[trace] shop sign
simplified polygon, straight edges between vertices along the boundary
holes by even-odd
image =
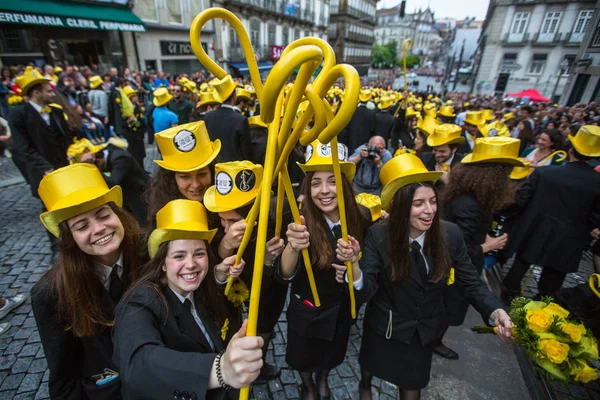
[[[0,23],[10,23],[28,25],[37,25],[53,27],[60,27],[86,29],[98,30],[117,31],[145,32],[145,26],[142,24],[128,23],[100,20],[43,15],[28,14],[13,12],[0,12]]]
[[[190,42],[178,41],[160,41],[161,53],[164,56],[194,55]],[[203,42],[201,44],[205,52],[207,51],[207,44]]]
[[[271,60],[273,61],[277,61],[279,60],[284,49],[284,46],[271,45]]]

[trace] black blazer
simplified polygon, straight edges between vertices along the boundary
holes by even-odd
[[[459,145],[458,150],[457,148],[457,153],[461,153],[465,155],[468,154],[472,153],[472,149],[469,144],[467,135],[465,131],[463,129],[462,135],[465,139],[465,141]]]
[[[464,194],[453,199],[444,205],[444,219],[457,225],[462,232],[468,250],[468,254],[479,273],[483,270],[484,264],[484,256],[481,245],[485,242],[486,236],[492,229],[493,221],[493,213],[490,211],[480,206],[472,195]]]
[[[123,399],[171,399],[175,398],[224,399],[228,394],[222,389],[208,390],[208,381],[215,357],[223,348],[219,328],[209,312],[195,296],[195,306],[215,347],[213,350],[191,314],[168,286],[160,289],[165,301],[156,290],[148,285],[141,285],[128,294],[118,306],[113,340],[115,348],[113,359],[121,374]],[[207,279],[212,278],[210,273]]]
[[[436,171],[435,167],[437,163],[433,152],[424,152],[419,156],[426,167],[429,171]],[[457,151],[454,156],[450,165],[453,167],[457,164],[459,164],[464,157],[465,156]]]
[[[391,334],[390,338],[409,345],[414,335],[418,333],[422,343],[426,345],[439,338],[446,327],[445,314],[445,305],[443,299],[444,289],[447,285],[447,276],[436,283],[423,281],[415,268],[411,266],[411,276],[406,282],[394,283],[391,279],[391,266],[389,257],[388,232],[388,224],[375,224],[369,230],[366,237],[360,266],[363,273],[363,289],[357,292],[357,300],[369,300],[365,313],[364,328],[372,330],[380,336],[386,337],[386,333]],[[453,260],[453,266],[455,270],[455,284],[460,292],[481,314],[486,324],[493,310],[503,307],[499,301],[481,281],[469,258],[462,234],[457,226],[451,223],[443,222],[443,228],[446,232],[449,247]],[[431,267],[435,261],[430,259],[428,263]]]
[[[364,105],[359,105],[356,109],[352,118],[344,130],[344,135],[346,142],[341,142],[348,146],[349,155],[356,151],[354,150],[365,143],[368,143],[370,138],[375,134],[375,115],[374,111],[370,110]]]
[[[219,154],[216,159],[217,163],[246,160],[251,160],[252,154],[252,147],[250,129],[247,118],[238,112],[226,107],[220,107],[217,109],[205,114],[204,120],[211,140],[219,139],[222,146]]]
[[[103,386],[96,386],[90,377],[103,372],[105,368],[117,370],[115,365],[112,361],[113,347],[110,328],[106,328],[99,334],[87,337],[76,337],[71,330],[67,330],[67,323],[59,317],[57,308],[58,296],[49,283],[49,275],[45,274],[32,289],[32,308],[50,372],[48,384],[50,397],[54,400],[104,400],[121,399],[121,381],[117,379]],[[112,319],[114,315],[116,305],[99,279],[94,286],[87,290],[92,290],[101,297],[106,317]],[[124,267],[123,280],[124,288],[129,284],[128,268]]]
[[[523,212],[516,222],[513,232],[509,237],[506,251],[509,256],[516,252],[528,262],[566,272],[577,272],[583,251],[590,243],[589,231],[600,226],[600,174],[585,162],[572,162],[562,166],[549,166],[536,168],[517,192],[516,200]]]
[[[127,123],[123,118],[121,112],[120,96],[120,92],[118,87],[113,87],[109,95],[108,105],[109,113],[109,122],[114,128],[115,132],[119,135],[123,136],[125,131],[127,130]]]
[[[24,105],[15,107],[11,110],[8,119],[13,141],[13,150],[15,161],[24,166],[27,181],[30,185],[33,196],[38,197],[38,186],[46,171],[70,165],[67,158],[67,148],[73,142],[61,109],[51,107],[50,119],[51,123],[49,126],[31,104],[25,103]]]
[[[390,112],[386,111],[378,111],[375,115],[375,135],[379,136],[384,137],[386,148],[395,124],[395,118]]]
[[[148,173],[143,169],[130,153],[120,148],[110,144],[106,149],[108,152],[108,157],[102,169],[103,173],[110,173],[110,176],[104,175],[105,180],[110,187],[117,185],[121,186],[123,193],[123,206],[133,214],[141,224],[145,224],[146,220],[146,206],[143,198],[143,194],[150,177]]]

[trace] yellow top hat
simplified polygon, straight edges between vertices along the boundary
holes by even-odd
[[[120,207],[122,206],[122,192],[119,185],[109,189],[101,173],[95,165],[80,163],[58,169],[44,176],[38,188],[38,193],[48,211],[41,214],[40,218],[45,227],[55,236],[59,238],[60,232],[59,224],[73,217],[98,207],[109,202],[113,202]]]
[[[451,118],[456,116],[453,111],[453,107],[449,105],[445,105],[447,106],[441,106],[439,112],[440,116]]]
[[[198,106],[200,107],[205,105],[216,104],[221,104],[221,102],[215,95],[215,91],[207,91],[205,92],[201,92],[200,95],[200,101],[198,102]]]
[[[427,116],[421,120],[419,120],[417,124],[417,128],[427,136],[432,135],[434,132],[435,127],[439,124],[439,121],[438,121],[434,118],[430,116]]]
[[[470,102],[465,102],[463,105],[463,107],[467,107],[470,106]]]
[[[246,85],[245,88],[246,91],[251,94],[255,94],[256,93],[255,88],[251,85]]]
[[[585,125],[580,128],[575,136],[571,135],[568,136],[571,143],[577,152],[585,156],[592,157],[600,157],[600,127],[592,125]]]
[[[390,96],[385,96],[381,98],[378,105],[378,107],[380,110],[384,110],[389,108],[393,105],[394,101],[394,98]]]
[[[503,115],[503,117],[502,121],[505,123],[515,118],[515,115],[512,113],[507,113]]]
[[[323,144],[317,140],[316,140],[307,146],[305,156],[305,163],[303,164],[296,162],[305,174],[311,171],[332,171],[333,167],[330,144]],[[348,151],[346,146],[342,143],[338,143],[338,155],[340,163],[340,168],[349,181],[352,181],[357,166],[353,163],[348,161]]]
[[[503,136],[510,137],[510,131],[506,125],[499,121],[495,121],[489,124],[481,126],[479,129],[483,136],[486,137]]]
[[[436,126],[432,135],[427,138],[427,145],[431,147],[435,147],[445,145],[464,143],[465,139],[461,134],[462,130],[460,126],[453,124],[442,124]]]
[[[220,163],[215,165],[215,185],[208,188],[204,196],[204,204],[207,209],[212,212],[223,212],[230,211],[249,204],[254,201],[259,192],[262,181],[263,173],[263,166],[247,161],[232,161],[234,162]]]
[[[238,99],[242,99],[250,101],[251,99],[251,95],[247,90],[242,88],[238,88],[236,92],[236,95]]]
[[[358,204],[360,204],[369,209],[371,216],[373,222],[378,220],[382,214],[382,210],[381,199],[379,196],[368,193],[361,193],[357,195],[356,194],[355,199]]]
[[[153,100],[153,104],[158,107],[160,107],[166,105],[172,99],[172,95],[169,92],[167,88],[162,87],[155,90],[154,90],[153,94],[154,96]]]
[[[215,77],[216,78],[211,79],[208,83],[209,85],[214,87],[214,86],[220,82],[220,80],[219,79]]]
[[[159,166],[168,170],[179,172],[188,172],[200,169],[210,164],[217,156],[221,148],[221,141],[218,139],[211,143],[204,121],[199,121],[176,126],[155,134],[156,141],[164,160],[153,160]]]
[[[431,100],[433,97],[432,93],[431,95],[430,93],[427,97],[427,100]]]
[[[515,180],[521,180],[526,178],[533,172],[535,168],[530,166],[530,160],[524,159],[526,158],[521,158],[525,166],[523,167],[517,166],[513,167],[512,171],[510,175],[510,179]]]
[[[493,110],[489,109],[485,109],[481,110],[482,119],[487,122],[490,121],[492,121],[494,118],[494,114]]]
[[[406,153],[398,156],[394,157],[383,166],[380,171],[380,180],[384,187],[381,196],[382,206],[384,210],[388,210],[392,199],[397,190],[409,184],[420,182],[436,182],[444,172],[429,172],[417,155]]]
[[[103,82],[101,77],[97,75],[96,75],[89,78],[89,85],[91,89],[95,89],[99,86],[102,85]]]
[[[237,87],[237,84],[233,81],[232,76],[228,74],[223,79],[216,81],[218,82],[213,83],[213,87],[215,88],[216,92],[216,96],[222,103],[226,100],[233,94]]]
[[[202,83],[200,86],[200,90],[203,92],[208,90],[209,88],[209,87],[208,83]]]
[[[372,94],[370,90],[361,90],[359,96],[359,101],[362,102],[367,102],[371,100],[372,96]]]
[[[67,151],[67,155],[69,159],[75,162],[80,162],[82,155],[86,153],[90,153],[94,154],[99,152],[108,146],[109,143],[104,143],[99,145],[95,145],[90,141],[86,138],[79,140],[75,139],[75,142],[68,147]]]
[[[258,116],[255,116],[248,118],[248,122],[250,126],[250,128],[268,128],[266,123],[263,122],[259,114]]]
[[[124,87],[123,90],[128,97],[130,98],[138,93],[137,92],[137,91],[132,88],[132,87],[128,85],[129,86]]]
[[[444,104],[448,105],[452,105],[453,103],[453,101],[451,100],[449,100]]]
[[[525,165],[519,157],[520,140],[509,137],[488,137],[476,139],[473,152],[465,156],[461,162],[466,164],[475,163],[491,163],[489,162],[504,163],[522,167]]]
[[[185,85],[188,81],[189,83],[189,79],[187,77],[183,76],[179,78],[179,83],[183,85]]]
[[[415,117],[420,114],[416,112],[412,107],[408,107],[406,110],[405,117],[405,119],[411,118],[414,117]]]
[[[156,223],[157,227],[151,234],[148,240],[148,251],[151,258],[155,256],[158,251],[159,247],[162,243],[174,240],[183,240],[188,239],[205,240],[210,243],[217,231],[217,229],[208,230],[208,226],[206,209],[200,202],[186,199],[177,199],[168,203],[156,213]]]
[[[435,108],[436,107],[428,107],[426,108],[425,109],[425,117],[429,117],[435,119],[437,116],[437,112]]]
[[[56,66],[55,68],[54,66],[54,74],[58,74],[62,72],[63,72],[63,70],[60,66]]]
[[[197,90],[197,86],[195,82],[187,80],[183,86],[184,86],[184,90],[185,90],[191,93],[195,93]]]
[[[33,87],[39,84],[51,82],[36,70],[32,66],[27,66],[23,74],[23,75],[16,77],[15,82],[21,90],[21,95],[27,95],[28,91]]]
[[[415,103],[414,109],[417,111],[421,111],[422,109],[422,105],[418,103],[416,105]]]
[[[484,122],[482,115],[482,112],[478,111],[470,111],[466,113],[465,123],[466,123],[477,126],[482,125]]]

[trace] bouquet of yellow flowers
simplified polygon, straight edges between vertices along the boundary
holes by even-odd
[[[9,107],[13,107],[19,105],[23,103],[23,98],[19,95],[13,94],[9,94],[8,97],[8,103]]]
[[[394,158],[395,157],[402,154],[416,154],[416,151],[412,149],[404,148],[398,148],[394,154]]]
[[[516,343],[522,347],[528,357],[544,377],[569,383],[574,381],[585,383],[598,379],[598,371],[588,363],[597,360],[599,356],[597,341],[590,330],[586,329],[584,325],[568,318],[570,312],[553,302],[551,297],[545,297],[539,302],[528,298],[520,297],[514,299],[511,304],[509,313],[515,325],[512,331]],[[493,328],[475,326],[471,329],[480,333],[486,333]]]

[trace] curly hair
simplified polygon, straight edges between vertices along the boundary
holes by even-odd
[[[510,165],[502,163],[491,162],[489,163],[459,164],[453,168],[450,174],[449,182],[444,191],[444,204],[448,204],[453,199],[464,194],[468,194],[473,195],[478,204],[484,208],[493,211],[500,210],[509,201],[508,197],[512,194],[509,177],[513,167]]]

